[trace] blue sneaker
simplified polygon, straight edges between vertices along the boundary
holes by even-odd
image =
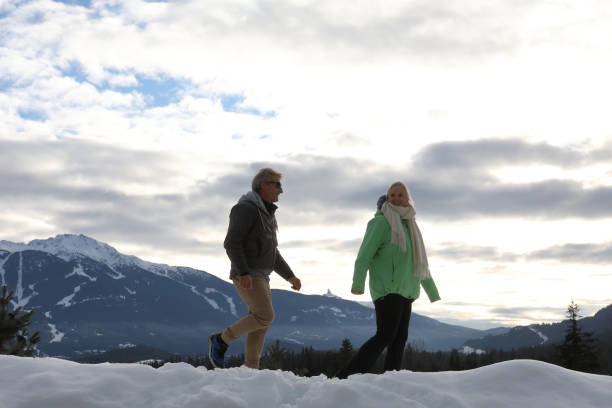
[[[224,368],[224,356],[228,346],[221,338],[221,333],[217,333],[209,336],[209,352],[208,356],[211,363],[215,368]]]

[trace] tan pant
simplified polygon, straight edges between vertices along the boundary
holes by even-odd
[[[274,318],[274,311],[272,303],[270,287],[268,281],[262,277],[252,277],[253,284],[251,289],[244,289],[239,286],[239,281],[234,279],[234,284],[241,298],[248,308],[249,314],[225,329],[221,336],[224,342],[228,344],[246,334],[245,355],[245,366],[256,369],[259,368],[259,360],[263,347],[266,333]]]

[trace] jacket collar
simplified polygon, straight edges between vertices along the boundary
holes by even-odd
[[[263,200],[259,194],[252,190],[241,196],[238,202],[247,201],[252,203],[256,205],[260,210],[265,211],[269,215],[273,215],[278,207],[272,203],[268,203]]]

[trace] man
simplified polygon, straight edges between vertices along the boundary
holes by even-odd
[[[240,296],[248,308],[249,314],[219,333],[209,335],[209,359],[214,367],[220,368],[224,367],[224,356],[229,343],[246,334],[245,355],[245,366],[258,370],[260,357],[263,347],[266,333],[274,318],[274,314],[269,283],[270,272],[275,271],[291,284],[292,289],[299,291],[302,283],[294,274],[277,249],[277,223],[274,215],[277,207],[274,203],[278,201],[278,196],[283,192],[281,182],[282,174],[270,168],[264,168],[259,170],[252,180],[252,190],[241,197],[236,205],[231,209],[229,226],[224,245],[231,262],[230,278],[233,282]]]

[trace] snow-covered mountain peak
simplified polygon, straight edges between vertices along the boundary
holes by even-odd
[[[340,297],[332,293],[330,289],[328,289],[327,293],[326,293],[322,296],[334,298],[338,298]]]
[[[59,257],[67,261],[83,256],[99,261],[111,266],[124,265],[128,265],[149,266],[147,263],[134,256],[127,256],[120,253],[114,248],[107,244],[81,234],[77,235],[73,234],[61,234],[52,238],[44,239],[35,239],[26,244],[7,241],[0,241],[0,247],[12,252],[27,250],[36,250],[46,252]]]
[[[51,253],[63,259],[68,260],[74,259],[77,255],[83,255],[110,265],[133,263],[123,258],[128,258],[121,254],[115,249],[107,244],[98,241],[84,235],[61,234],[53,238],[49,238],[44,240],[38,239],[30,241],[27,245],[29,249],[34,249],[46,252]]]
[[[66,261],[87,257],[105,264],[111,267],[115,267],[123,265],[139,267],[153,273],[166,276],[170,273],[178,273],[179,268],[181,273],[198,274],[202,272],[186,267],[177,267],[145,261],[135,256],[122,254],[110,245],[81,234],[60,234],[52,238],[44,239],[35,239],[26,244],[0,240],[0,250],[5,250],[11,252],[16,252],[28,250],[35,250],[49,253],[58,257]]]
[[[16,252],[28,249],[27,245],[22,243],[17,243],[9,241],[4,240],[0,240],[0,250],[4,250],[10,252]]]

